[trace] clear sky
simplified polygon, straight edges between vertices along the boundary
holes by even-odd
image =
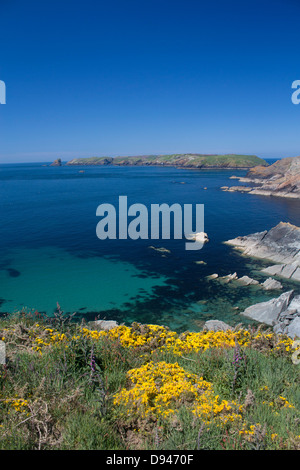
[[[86,0],[0,0],[0,79],[6,83],[7,103],[0,106],[0,162],[51,161],[59,156],[65,161],[78,156],[90,156],[177,153],[237,153],[254,154],[267,158],[300,155],[300,105],[291,104],[292,82],[300,79],[300,4],[299,0]]]

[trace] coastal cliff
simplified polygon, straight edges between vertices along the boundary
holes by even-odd
[[[296,157],[284,158],[267,167],[260,165],[250,169],[246,176],[247,177],[236,177],[241,183],[251,183],[253,186],[240,186],[226,187],[220,188],[226,191],[237,191],[246,192],[250,194],[285,197],[292,198],[300,198],[300,156]]]
[[[174,166],[180,168],[184,168],[213,169],[217,168],[240,169],[249,169],[259,165],[263,167],[268,166],[266,161],[256,156],[250,155],[237,155],[233,154],[223,155],[182,154],[173,154],[169,155],[151,155],[116,157],[103,157],[77,158],[73,159],[66,164],[70,166],[75,165],[82,165],[86,166],[95,165],[133,166]]]

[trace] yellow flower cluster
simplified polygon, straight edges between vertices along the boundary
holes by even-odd
[[[252,441],[252,437],[254,436],[256,431],[260,431],[261,430],[261,426],[260,423],[256,423],[255,425],[250,425],[247,430],[247,426],[244,424],[240,430],[239,433],[240,435],[245,436],[249,439],[248,440]]]
[[[212,331],[190,332],[179,334],[165,327],[156,325],[141,325],[134,322],[131,328],[124,325],[116,327],[108,331],[103,331],[91,330],[87,328],[82,328],[81,333],[84,337],[88,337],[95,340],[105,337],[120,341],[122,346],[130,348],[145,347],[149,346],[151,353],[155,348],[164,351],[170,351],[179,355],[193,351],[195,352],[204,351],[210,348],[215,348],[234,347],[237,343],[241,346],[248,347],[246,346],[261,344],[267,347],[274,351],[280,350],[291,351],[293,342],[290,338],[283,336],[277,336],[273,333],[266,333],[260,331],[253,333],[245,329],[221,331]]]
[[[150,362],[139,368],[130,370],[127,375],[130,382],[131,388],[129,389],[124,388],[115,396],[114,405],[118,405],[124,407],[128,416],[136,411],[143,416],[151,415],[157,418],[158,416],[166,417],[175,412],[176,408],[181,405],[185,405],[189,410],[207,423],[213,418],[217,416],[221,418],[220,422],[225,424],[230,420],[241,419],[242,406],[237,405],[235,402],[229,402],[225,400],[220,400],[219,396],[214,394],[213,388],[211,383],[206,381],[201,377],[186,371],[176,363],[171,364],[163,361],[158,363]]]
[[[33,350],[37,351],[41,353],[43,347],[45,346],[56,345],[67,341],[67,337],[64,333],[60,333],[53,329],[47,328],[43,330],[43,337],[38,336],[34,338]]]
[[[253,332],[250,330],[245,329],[221,331],[211,331],[189,332],[179,334],[163,326],[149,324],[143,325],[134,322],[130,328],[124,325],[119,326],[107,331],[94,330],[84,327],[79,328],[77,334],[68,337],[64,334],[52,328],[46,328],[37,323],[31,327],[28,333],[28,341],[31,342],[33,350],[41,354],[43,349],[50,346],[62,344],[66,345],[71,341],[79,341],[83,338],[87,338],[92,340],[97,341],[103,338],[119,341],[122,346],[128,348],[139,348],[144,351],[151,353],[155,351],[170,352],[179,355],[195,352],[204,351],[211,348],[233,348],[237,343],[242,347],[248,346],[262,348],[268,351],[277,351],[292,352],[292,347],[293,341],[289,338],[285,336],[278,336],[273,333],[269,333],[261,331]],[[1,335],[3,341],[13,338],[14,330],[4,329]]]
[[[8,398],[2,401],[5,404],[9,405],[11,408],[13,410],[17,412],[24,413],[28,411],[28,404],[29,406],[28,400],[27,400],[20,398]],[[8,414],[10,414],[10,411],[8,411]]]

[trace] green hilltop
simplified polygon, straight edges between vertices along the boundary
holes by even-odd
[[[227,154],[223,155],[189,154],[169,154],[167,155],[151,155],[131,156],[103,157],[75,158],[68,162],[67,165],[82,165],[86,166],[93,165],[137,166],[174,166],[182,168],[197,168],[201,169],[212,168],[248,169],[259,165],[264,166],[268,166],[268,164],[265,160],[253,155],[247,155]]]

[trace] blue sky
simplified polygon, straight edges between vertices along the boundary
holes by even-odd
[[[7,103],[0,106],[0,162],[50,161],[58,157],[67,160],[79,156],[127,155],[193,152],[202,153],[237,153],[254,154],[267,158],[300,155],[300,107],[291,103],[292,82],[300,78],[299,28],[300,6],[298,0],[220,0],[212,1],[190,0],[111,0],[107,1],[45,0],[0,0],[0,79],[6,83]]]

